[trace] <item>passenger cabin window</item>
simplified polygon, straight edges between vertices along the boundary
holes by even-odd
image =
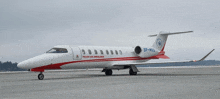
[[[107,49],[106,52],[107,56],[109,53]]]
[[[115,52],[117,56],[118,54],[117,50],[116,49]]]
[[[120,49],[119,51],[120,55],[122,55],[122,51]]]
[[[82,48],[82,53],[85,54],[85,50],[83,49]]]
[[[53,48],[48,51],[45,53],[68,53],[67,49],[63,48]]]
[[[94,50],[95,54],[98,54],[97,50]]]
[[[88,50],[89,54],[93,54],[92,53],[90,49]]]
[[[113,56],[113,51],[111,49],[111,53]]]
[[[100,53],[103,54],[103,52],[104,51],[100,50]]]

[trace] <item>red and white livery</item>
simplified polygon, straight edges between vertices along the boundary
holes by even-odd
[[[106,75],[112,75],[112,70],[115,69],[119,70],[121,69],[125,69],[129,68],[129,74],[132,75],[136,75],[139,71],[136,66],[137,65],[150,64],[146,62],[152,59],[158,59],[160,58],[165,59],[169,59],[169,57],[165,55],[165,51],[164,50],[168,35],[187,33],[191,33],[193,31],[187,31],[185,32],[177,32],[173,33],[161,32],[158,34],[154,35],[150,35],[150,37],[157,36],[157,37],[154,43],[151,47],[143,46],[136,46],[135,48],[131,47],[119,47],[97,46],[81,46],[63,45],[55,46],[44,54],[34,57],[19,63],[18,67],[23,69],[27,69],[34,72],[39,72],[41,73],[37,76],[39,80],[43,80],[44,76],[42,72],[46,70],[57,69],[78,69],[99,68],[103,68],[102,72],[105,72]],[[204,60],[213,50],[209,53],[209,54],[202,58],[200,61]],[[192,61],[185,61],[188,62],[194,62]]]

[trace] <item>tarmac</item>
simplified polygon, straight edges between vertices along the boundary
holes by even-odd
[[[0,72],[0,98],[3,99],[53,99],[120,99],[219,99],[220,95],[220,66],[199,66],[195,67],[180,67],[144,68],[138,68],[141,72],[134,76],[128,75],[128,69],[124,70],[113,70],[113,76],[105,76],[105,74],[98,69],[84,70],[78,70],[56,71],[48,71],[44,72],[44,80],[38,80],[36,72]]]

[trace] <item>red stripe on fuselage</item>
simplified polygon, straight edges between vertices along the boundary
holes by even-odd
[[[38,71],[44,72],[41,70],[48,69],[61,69],[60,67],[63,65],[74,63],[87,62],[100,62],[115,61],[120,61],[135,60],[140,60],[155,59],[159,59],[155,56],[153,56],[148,58],[134,57],[128,57],[114,58],[110,58],[98,59],[84,60],[75,61],[67,62],[52,64],[44,66],[42,66],[31,69],[31,71],[35,71],[40,72]]]

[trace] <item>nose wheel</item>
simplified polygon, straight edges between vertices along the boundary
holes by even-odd
[[[45,79],[44,78],[44,76],[42,72],[38,75],[38,79],[41,80]]]

